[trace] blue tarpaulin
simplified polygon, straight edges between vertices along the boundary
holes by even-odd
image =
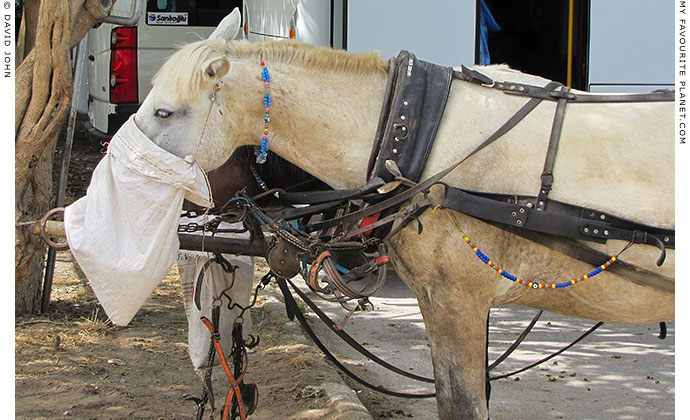
[[[480,63],[478,64],[485,65],[491,64],[488,43],[488,32],[491,31],[493,32],[502,30],[497,23],[491,13],[485,1],[481,0],[480,17]]]

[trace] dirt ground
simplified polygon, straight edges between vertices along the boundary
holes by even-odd
[[[196,411],[195,403],[183,399],[186,394],[201,395],[201,379],[194,371],[187,353],[187,323],[184,311],[179,276],[175,267],[127,327],[117,327],[109,324],[85,279],[69,253],[58,253],[50,313],[45,316],[16,318],[15,353],[16,419],[23,419],[193,419]],[[276,291],[269,285],[269,290],[259,296],[256,307],[252,309],[253,333],[260,337],[260,344],[249,353],[249,368],[245,381],[258,384],[260,394],[258,410],[250,418],[257,419],[293,418],[298,419],[337,418],[338,405],[333,403],[324,383],[336,383],[341,380],[308,343],[295,322],[288,321],[281,303],[275,299]],[[215,367],[213,378],[217,408],[221,406],[227,387],[227,381],[221,367]],[[257,281],[266,269],[258,263]]]
[[[109,325],[84,277],[68,253],[59,253],[50,313],[45,316],[16,318],[15,329],[16,419],[193,419],[196,405],[184,399],[185,394],[200,395],[202,384],[187,355],[187,327],[177,269],[173,269],[127,328]],[[494,383],[491,408],[493,419],[669,419],[674,418],[674,328],[671,323],[667,340],[658,340],[654,326],[607,325],[575,349],[523,374]],[[327,363],[295,322],[287,320],[277,287],[270,285],[252,310],[253,331],[262,341],[250,354],[246,381],[258,385],[260,392],[259,407],[251,419],[366,419],[369,414],[356,411],[355,417],[345,417],[325,384],[338,384],[362,402],[374,419],[437,419],[434,399],[412,400],[386,396],[367,389],[348,379],[346,387],[333,365]],[[367,348],[392,363],[427,377],[432,374],[429,350],[419,310],[411,292],[393,279],[384,298],[374,298],[376,311],[353,316],[346,329]],[[587,321],[546,314],[531,337],[500,372],[510,371],[564,345],[592,323]],[[433,387],[389,374],[348,349],[308,312],[315,330],[346,366],[375,384],[410,392],[433,392]],[[494,359],[519,333],[534,312],[524,308],[499,308],[492,320],[490,359]],[[222,401],[228,385],[220,367],[214,368],[214,383],[217,401]],[[317,302],[338,321],[342,315],[342,308]],[[255,282],[266,272],[266,265],[258,258]]]

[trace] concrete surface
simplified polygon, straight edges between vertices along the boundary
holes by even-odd
[[[311,368],[323,373],[322,383],[316,383],[312,386],[316,392],[323,391],[328,398],[332,412],[325,417],[320,417],[324,420],[373,420],[371,415],[367,409],[360,401],[351,387],[347,385],[335,371],[333,366],[327,363],[317,348],[313,346],[313,351],[302,353],[306,356],[310,356],[311,362]],[[268,300],[262,305],[266,316],[281,319],[285,318],[286,322],[281,332],[281,336],[286,336],[284,340],[292,342],[297,340],[306,345],[314,344],[306,336],[302,336],[300,324],[296,321],[290,322],[286,319],[285,305],[274,296],[270,289],[265,289],[269,295]]]
[[[668,323],[668,338],[660,341],[658,324],[635,326],[616,324],[606,324],[570,350],[543,364],[516,376],[492,382],[490,413],[492,420],[523,419],[594,419],[599,420],[674,419],[675,391],[675,332],[673,323]],[[378,295],[385,296],[372,298],[376,311],[355,314],[346,325],[346,331],[371,351],[393,364],[423,376],[432,376],[432,365],[423,322],[413,293],[393,274]],[[512,371],[541,358],[566,345],[592,326],[596,322],[545,312],[529,336],[516,352],[492,373],[496,375]],[[382,369],[351,349],[324,325],[308,310],[308,314],[318,334],[345,365],[371,382],[395,390],[411,392],[433,392],[433,385],[413,381]],[[346,379],[375,418],[400,419],[419,418],[432,420],[437,418],[435,401],[431,399],[405,399],[387,396],[370,391],[353,381]],[[507,307],[491,310],[489,359],[493,361],[513,342],[536,313],[534,309],[518,307]],[[338,323],[346,312],[338,305],[316,298],[316,302]],[[303,282],[297,282],[303,290],[308,290]]]

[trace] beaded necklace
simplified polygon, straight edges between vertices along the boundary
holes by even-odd
[[[265,91],[263,99],[265,113],[264,118],[264,133],[262,137],[262,141],[261,146],[255,148],[256,161],[258,164],[262,164],[266,162],[269,145],[269,134],[270,112],[270,107],[272,102],[272,98],[270,92],[270,75],[268,70],[263,61],[261,61],[260,65],[264,67],[261,74],[264,85],[264,89]]]
[[[595,276],[603,271],[616,261],[618,256],[630,247],[630,243],[615,256],[610,259],[590,272],[580,277],[561,283],[540,283],[524,280],[504,270],[497,265],[473,243],[470,239],[460,228],[450,213],[446,213],[465,241],[474,252],[479,259],[495,271],[502,276],[516,283],[530,287],[534,289],[555,289],[568,287]],[[433,209],[434,212],[440,207],[438,206]]]
[[[250,163],[250,168],[255,179],[260,188],[264,191],[268,191],[269,189],[266,183],[265,183],[260,175],[254,165]]]

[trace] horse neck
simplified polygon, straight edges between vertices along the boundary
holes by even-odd
[[[354,74],[329,70],[317,71],[292,65],[266,63],[270,70],[272,103],[270,110],[270,149],[334,188],[354,188],[366,182],[366,170],[384,94],[386,77],[382,74]]]

